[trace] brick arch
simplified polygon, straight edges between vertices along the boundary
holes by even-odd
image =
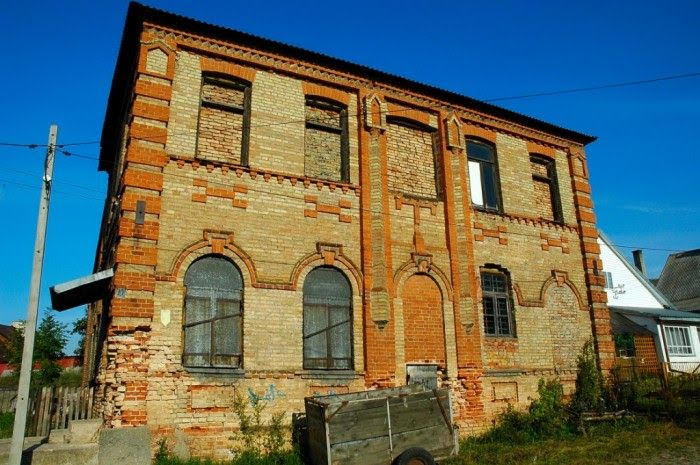
[[[342,246],[334,244],[317,243],[317,252],[310,254],[300,260],[295,266],[290,277],[290,284],[293,289],[298,289],[299,283],[303,283],[306,275],[315,268],[319,266],[333,266],[341,270],[346,276],[351,284],[354,295],[361,295],[362,291],[362,274],[354,263],[342,253]]]
[[[554,367],[558,369],[575,369],[578,354],[590,333],[581,330],[583,328],[590,329],[588,317],[579,311],[577,297],[570,287],[563,285],[549,286],[546,293],[543,307],[545,311],[544,318],[549,319],[550,337],[552,348],[552,362]]]
[[[204,231],[204,238],[191,244],[183,249],[173,261],[169,272],[158,277],[160,281],[183,282],[185,272],[196,259],[209,254],[225,256],[234,262],[241,272],[245,286],[260,287],[257,271],[250,257],[241,249],[233,243],[233,233],[222,233],[210,231]]]
[[[350,101],[350,97],[348,93],[337,89],[323,86],[305,81],[302,83],[304,96],[313,96],[328,99],[341,104],[346,107],[349,106]]]
[[[201,73],[213,73],[230,76],[252,83],[254,82],[256,74],[256,70],[251,68],[243,67],[234,63],[229,62],[208,57],[201,57],[200,60]]]
[[[568,275],[565,271],[552,270],[550,277],[544,281],[540,290],[539,297],[536,299],[528,299],[524,296],[520,287],[517,283],[513,282],[512,286],[518,302],[518,305],[526,307],[544,307],[546,294],[549,288],[553,285],[557,287],[565,286],[569,288],[574,295],[576,299],[579,309],[583,311],[587,311],[587,307],[580,293],[573,282],[568,279]]]

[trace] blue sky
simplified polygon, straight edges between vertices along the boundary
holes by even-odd
[[[494,98],[652,78],[700,71],[700,2],[533,2],[511,1],[475,2],[444,2],[434,1],[378,2],[366,11],[345,9],[340,2],[265,2],[263,7],[253,2],[217,1],[148,1],[149,5],[314,50],[481,99]],[[598,224],[616,244],[644,247],[650,276],[658,276],[668,253],[651,249],[685,250],[700,247],[700,158],[696,139],[700,123],[700,77],[624,88],[499,102],[501,106],[599,137],[587,150]],[[46,143],[49,123],[59,123],[59,143],[98,141],[128,2],[75,0],[68,2],[5,2],[0,17],[0,55],[3,71],[0,75],[0,142]],[[107,176],[97,171],[95,161],[60,155],[56,163],[40,307],[49,307],[48,286],[91,273]],[[0,241],[4,244],[3,265],[0,269],[0,324],[25,317],[44,150],[0,147]],[[76,153],[96,157],[99,145],[91,144],[71,148]],[[76,308],[60,315],[61,321],[71,322],[85,310]],[[630,247],[621,249],[630,257]]]

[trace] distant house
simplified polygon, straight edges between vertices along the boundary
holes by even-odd
[[[12,326],[0,324],[0,364],[7,363],[7,346],[12,329]]]
[[[670,370],[681,371],[692,371],[697,369],[700,364],[700,315],[677,309],[646,277],[641,252],[634,253],[639,268],[629,263],[604,234],[600,231],[598,242],[601,249],[601,257],[613,332],[616,343],[616,350],[618,357],[635,357],[635,365],[655,370],[663,363],[669,363]]]
[[[695,312],[700,312],[700,249],[671,254],[668,258],[656,285],[659,290],[679,309]]]

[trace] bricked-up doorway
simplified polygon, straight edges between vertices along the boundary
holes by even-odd
[[[437,283],[429,276],[425,274],[414,274],[406,280],[402,291],[404,331],[404,355],[406,364],[425,363],[437,364],[443,370],[446,366],[446,351],[442,295]]]

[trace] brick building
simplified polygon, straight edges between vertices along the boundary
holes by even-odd
[[[90,307],[85,379],[98,385],[100,410],[108,426],[148,425],[158,435],[183,437],[194,454],[225,455],[236,420],[230,409],[234,392],[254,392],[267,398],[270,411],[301,411],[304,396],[406,384],[410,376],[432,371],[435,383],[452,388],[456,416],[465,433],[483,428],[509,403],[526,406],[540,378],[558,376],[569,390],[573,387],[576,357],[583,342],[594,334],[603,369],[612,362],[613,352],[584,147],[593,138],[463,96],[316,53],[134,4],[130,6],[105,119],[99,169],[109,172],[109,188],[96,259],[96,270],[115,269],[108,296]]]

